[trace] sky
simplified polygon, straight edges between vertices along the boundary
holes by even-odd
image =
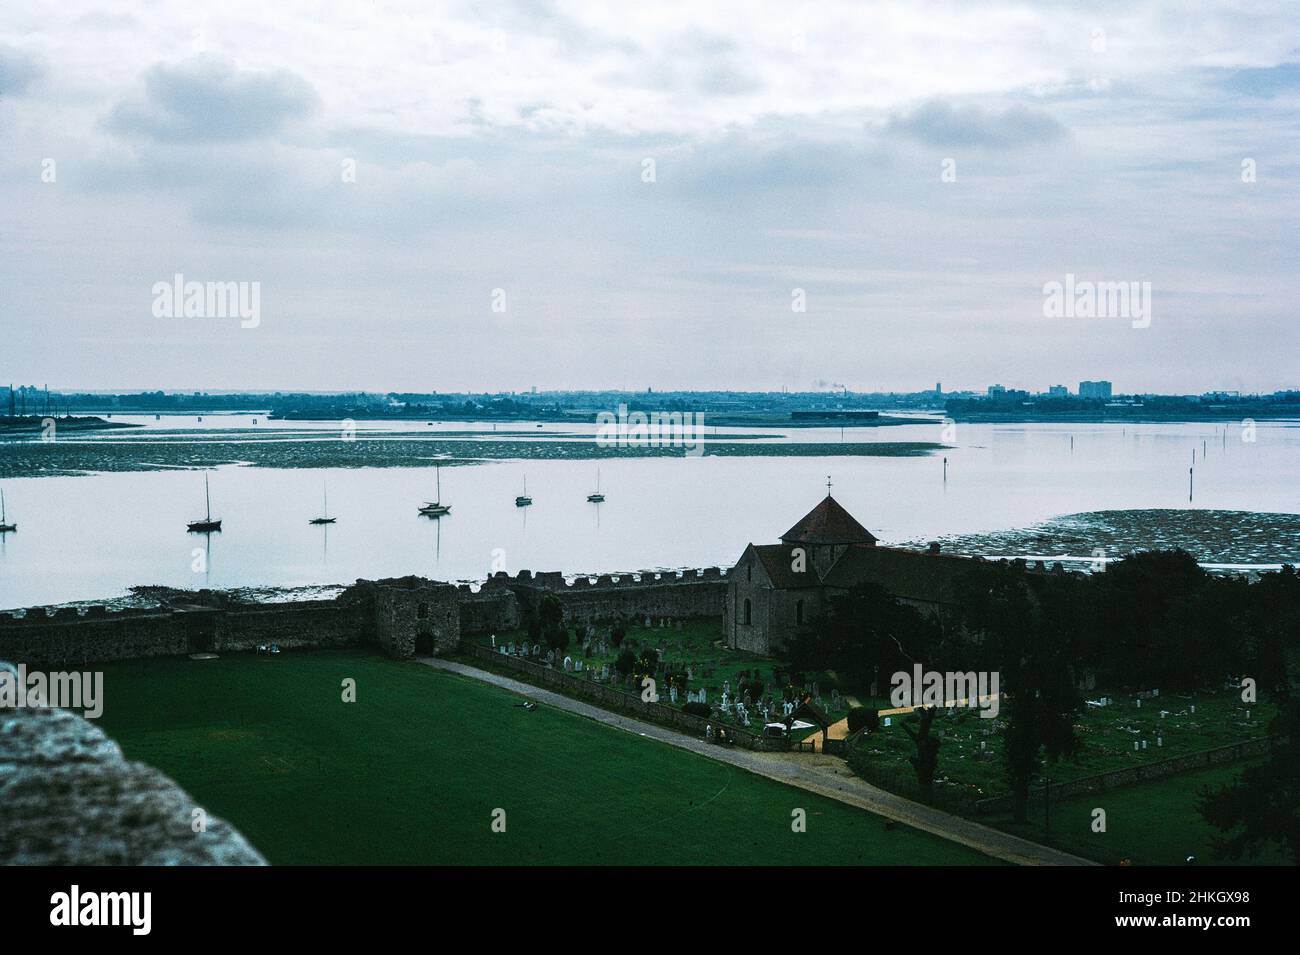
[[[1296,386],[1300,273],[1300,9],[1293,3],[1010,2],[692,3],[155,3],[10,4],[0,24],[0,380],[69,389],[270,389],[438,391],[612,388],[872,391],[1047,386],[1107,378],[1118,392],[1268,391]],[[1047,315],[1045,286],[1068,279],[1150,287],[1147,318]],[[224,314],[215,300],[187,312],[162,300],[178,274],[188,283],[238,283],[256,317]]]

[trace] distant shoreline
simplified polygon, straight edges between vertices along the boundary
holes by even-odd
[[[96,416],[82,416],[27,415],[23,416],[0,416],[0,433],[7,434],[40,433],[46,428],[46,421],[52,422],[56,431],[65,430],[84,431],[106,429],[137,428],[142,426],[134,423],[108,421]]]
[[[950,416],[953,420],[964,423],[1012,424],[1049,423],[1096,424],[1138,424],[1239,422],[1246,419],[1257,420],[1300,420],[1300,414],[1295,411],[1283,412],[1271,412],[1256,408],[1243,413],[1239,411],[1230,412],[1225,409],[1221,411],[1208,410],[1200,414],[1097,414],[1092,412],[1045,414],[958,413]]]

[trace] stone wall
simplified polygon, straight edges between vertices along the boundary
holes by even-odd
[[[372,628],[375,643],[388,655],[400,659],[421,655],[434,655],[456,648],[460,641],[460,618],[457,589],[451,585],[416,577],[357,585],[368,589],[374,617]]]
[[[166,776],[147,765],[126,760],[119,746],[88,720],[63,709],[0,709],[0,806],[4,809],[0,830],[0,865],[265,865],[265,861],[236,830],[218,818],[207,815],[203,831],[194,832],[194,810],[204,808]],[[15,672],[10,664],[0,663],[0,668]]]
[[[543,597],[553,593],[564,606],[566,624],[573,625],[648,617],[657,618],[719,617],[726,613],[727,578],[722,570],[715,567],[681,572],[643,572],[635,574],[566,577],[559,572],[539,573],[524,570],[513,576],[501,572],[488,579],[477,592],[462,586],[466,601],[462,606],[462,633],[506,632],[526,624],[537,612]]]
[[[364,640],[367,607],[350,591],[334,600],[260,604],[231,603],[217,592],[193,596],[209,603],[179,603],[161,609],[112,611],[99,605],[79,612],[77,608],[63,608],[50,613],[44,608],[30,608],[22,618],[0,612],[0,655],[33,666],[78,666],[115,660],[209,652],[232,652],[252,649],[261,643],[277,643],[285,648],[339,646]]]
[[[1058,801],[1078,796],[1105,792],[1127,786],[1200,770],[1217,765],[1266,756],[1271,752],[1274,744],[1267,736],[1162,760],[1142,763],[1105,773],[1051,785],[1051,797]],[[980,814],[1008,811],[1012,803],[1010,795],[1004,794],[977,801],[974,810]],[[1030,790],[1030,802],[1043,800],[1044,791],[1041,786]]]
[[[458,586],[461,634],[480,634],[513,631],[521,626],[519,603],[513,591],[505,585],[489,583],[475,592],[468,583]]]
[[[0,611],[0,657],[40,667],[80,666],[113,660],[212,652],[240,652],[273,642],[284,648],[370,644],[397,658],[446,652],[458,645],[462,633],[508,632],[525,625],[545,595],[556,594],[564,605],[567,624],[574,625],[619,619],[724,616],[728,582],[718,567],[697,571],[578,578],[569,582],[560,574],[496,574],[476,590],[416,577],[357,582],[332,600],[247,603],[220,591],[172,591],[160,609],[114,611],[102,606],[56,609],[30,608],[22,615]]]

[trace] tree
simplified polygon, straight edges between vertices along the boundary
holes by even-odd
[[[1246,855],[1255,856],[1267,842],[1277,843],[1292,859],[1293,864],[1300,864],[1300,743],[1300,701],[1288,700],[1270,724],[1270,735],[1275,745],[1268,763],[1245,769],[1232,783],[1215,791],[1203,791],[1198,809],[1204,819],[1225,835],[1215,839],[1216,853],[1235,859]]]
[[[1073,720],[1083,706],[1072,680],[1071,651],[1079,614],[1077,581],[1028,574],[1022,564],[974,564],[957,583],[965,628],[980,638],[985,667],[999,673],[999,710],[1005,715],[1004,760],[1012,797],[1013,816],[1018,823],[1026,820],[1030,786],[1041,770],[1043,756],[1049,762],[1077,754],[1080,744],[1073,731]]]
[[[838,674],[846,686],[863,691],[886,686],[892,673],[911,668],[915,661],[933,659],[942,644],[942,630],[935,620],[900,602],[881,587],[873,584],[862,584],[832,599],[827,612],[809,628],[795,636],[778,654],[782,665],[795,673],[816,673],[829,670]]]
[[[615,670],[619,673],[621,677],[626,678],[632,673],[636,666],[637,660],[636,654],[631,649],[623,649],[615,660]]]
[[[938,752],[941,744],[938,738],[931,736],[931,729],[936,713],[935,707],[926,707],[917,711],[919,728],[913,729],[906,720],[902,725],[905,731],[915,744],[916,754],[908,759],[916,772],[918,783],[926,797],[930,797],[938,760]]]
[[[874,708],[855,707],[848,711],[847,719],[849,732],[853,733],[864,727],[870,732],[874,732],[879,726],[879,718],[878,711]]]
[[[540,601],[538,618],[544,631],[560,629],[564,626],[564,610],[563,605],[557,596],[553,594],[546,594]]]
[[[567,649],[570,639],[569,633],[564,627],[559,627],[546,630],[544,636],[547,646],[558,653],[562,653]]]

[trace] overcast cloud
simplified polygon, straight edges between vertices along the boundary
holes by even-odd
[[[131,2],[11,8],[0,23],[0,377],[56,387],[276,388],[437,390],[607,387],[798,389],[825,380],[864,390],[1046,385],[1109,377],[1120,391],[1298,387],[1296,303],[1300,286],[1300,52],[1294,3],[1218,4],[1095,3],[597,4],[346,3],[324,14],[318,4],[229,1],[210,11]],[[154,318],[151,287],[179,272],[194,280],[261,282],[261,323]],[[1042,286],[1072,273],[1084,279],[1152,283],[1152,322],[1044,318]],[[794,289],[805,290],[807,312],[791,311]],[[504,289],[507,312],[493,312],[493,290]]]

